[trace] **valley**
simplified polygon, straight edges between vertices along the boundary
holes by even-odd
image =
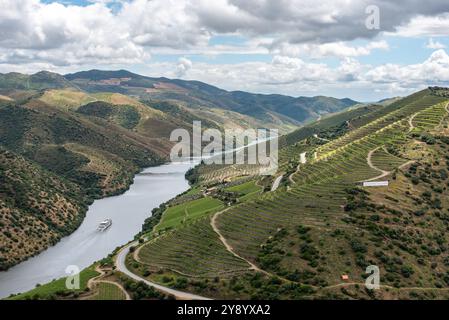
[[[69,310],[77,318],[137,313],[176,319],[252,318],[285,319],[284,314],[323,314],[383,317],[396,307],[401,315],[434,312],[436,306],[449,299],[449,0],[416,1],[278,0],[0,0],[0,302],[15,315],[23,311],[60,317]]]
[[[2,102],[0,106],[1,196],[1,267],[5,270],[56,244],[48,253],[67,249],[57,241],[95,223],[92,216],[83,224],[87,211],[95,208],[96,199],[123,194],[133,183],[135,174],[144,168],[166,163],[173,142],[168,137],[174,128],[192,130],[192,120],[201,120],[204,129],[247,128],[272,125],[283,133],[279,140],[279,169],[275,176],[259,176],[260,165],[201,165],[177,173],[185,189],[184,172],[191,185],[188,191],[174,189],[162,196],[151,196],[128,232],[90,257],[77,262],[93,276],[83,293],[55,292],[56,282],[17,297],[92,298],[96,295],[123,299],[136,298],[135,280],[143,280],[148,299],[194,297],[234,299],[364,299],[415,298],[434,299],[447,297],[447,235],[447,159],[449,115],[446,88],[431,87],[404,98],[364,105],[345,99],[268,96],[226,91],[200,83],[139,76],[125,71],[107,72],[95,70],[64,76],[44,72],[30,76],[10,74],[0,76]],[[365,267],[378,265],[382,275],[381,290],[369,291],[364,290]],[[382,187],[363,187],[363,183],[389,181]],[[132,214],[134,210],[117,206],[117,215]],[[39,255],[28,262],[30,267],[41,260]],[[121,250],[114,250],[132,239],[136,239]],[[53,278],[64,276],[60,267]],[[30,280],[24,280],[24,289],[31,286]],[[304,110],[314,110],[301,115]]]
[[[286,132],[293,130],[303,121],[310,121],[317,111],[324,113],[343,109],[356,103],[348,99],[342,100],[322,97],[306,99],[301,108],[303,115],[291,117],[286,114],[278,114],[276,104],[302,100],[283,96],[271,97],[246,93],[234,94],[205,84],[165,79],[153,79],[122,71],[111,72],[93,71],[64,76],[46,71],[31,75],[14,73],[0,74],[0,113],[1,187],[0,191],[1,215],[1,227],[0,270],[7,270],[21,262],[39,254],[79,228],[85,218],[88,208],[97,199],[119,195],[128,190],[133,181],[134,175],[146,167],[160,165],[166,162],[173,143],[169,139],[171,131],[177,128],[191,129],[193,120],[200,120],[204,128],[219,129],[261,127],[269,125]],[[222,200],[211,200],[217,204],[211,206],[199,198],[198,213],[195,205],[186,212],[186,217],[173,218],[188,221],[223,206]],[[243,103],[240,96],[253,99],[251,111],[237,107]],[[163,229],[170,227],[173,222],[165,218],[167,225]],[[60,269],[56,276],[62,275]],[[312,113],[311,100],[314,104]]]

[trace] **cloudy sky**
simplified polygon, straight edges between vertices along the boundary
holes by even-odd
[[[242,90],[264,93],[279,93],[297,96],[327,95],[369,101],[397,95],[404,95],[429,85],[449,86],[449,0],[320,0],[90,0],[0,0],[0,73],[15,71],[30,73],[47,70],[63,73],[92,69],[125,69],[145,75],[199,80],[230,90]]]

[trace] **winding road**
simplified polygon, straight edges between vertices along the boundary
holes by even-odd
[[[413,124],[413,119],[420,113],[418,112],[414,114],[409,118],[408,124],[409,122],[409,131],[408,131],[409,133],[413,131],[414,127],[415,128]]]
[[[361,181],[363,182],[367,182],[377,180],[383,178],[387,176],[392,173],[390,171],[386,171],[377,167],[373,164],[371,159],[374,152],[381,148],[379,147],[372,150],[368,153],[366,161],[370,168],[374,169],[375,170],[381,172],[381,174],[373,178],[366,180]]]
[[[296,183],[293,178],[293,177],[300,169],[300,164],[298,164],[296,170],[292,173],[290,174],[288,178],[291,183],[294,184]]]
[[[272,192],[277,190],[279,186],[281,181],[282,181],[283,175],[279,175],[281,176],[277,177],[273,183],[271,190]]]
[[[106,274],[98,265],[95,269],[99,274],[99,275],[95,277],[88,280],[87,287],[91,290],[93,291],[94,289],[95,284],[100,283],[106,283],[111,284],[117,287],[123,292],[125,296],[125,300],[132,300],[130,296],[124,287],[120,284],[116,282],[107,280],[102,280],[101,278],[105,276]],[[86,297],[89,298],[93,298],[90,296]],[[95,296],[96,295],[92,296],[95,297]]]
[[[127,254],[130,252],[130,247],[138,244],[138,242],[132,242],[121,249],[118,253],[115,260],[116,270],[120,271],[129,277],[137,281],[141,281],[149,286],[154,288],[162,292],[173,296],[179,300],[212,300],[208,298],[190,293],[177,290],[167,287],[158,284],[150,281],[132,272],[127,268],[125,263]]]
[[[220,240],[225,247],[228,252],[229,252],[236,257],[248,263],[250,267],[251,270],[257,271],[262,273],[267,274],[267,272],[261,269],[254,264],[250,261],[237,254],[233,249],[231,245],[227,242],[226,238],[222,235],[216,223],[216,220],[218,217],[229,209],[225,209],[214,214],[211,220],[211,225],[214,231],[219,237]]]
[[[131,278],[137,281],[141,281],[150,286],[167,294],[172,295],[176,298],[182,300],[212,300],[209,298],[173,289],[150,281],[132,272],[127,268],[125,263],[127,254],[130,252],[130,247],[133,246],[138,245],[138,242],[132,242],[122,248],[118,253],[115,261],[116,269]],[[211,220],[211,225],[214,231],[218,235],[220,240],[228,251],[235,256],[247,262],[251,269],[266,274],[270,275],[269,273],[261,269],[246,259],[237,254],[222,235],[216,224],[216,219],[228,209],[226,209],[215,213]],[[370,167],[375,170],[381,172],[381,175],[365,181],[373,181],[384,177],[390,174],[391,172],[375,167],[371,160],[372,154],[380,148],[380,147],[370,151],[367,156],[367,162]],[[323,288],[330,288],[353,285],[362,285],[362,283],[339,283],[339,284],[328,286]],[[272,186],[272,191],[274,191],[278,188],[283,176],[282,174],[281,176],[277,177]],[[434,290],[439,288],[400,288],[400,290],[408,289],[423,290]],[[415,113],[409,120],[411,130],[413,130],[413,119],[416,115]],[[400,168],[404,167],[414,162],[415,161],[410,161],[400,166]],[[446,106],[446,110],[449,114],[449,102]],[[293,173],[288,178],[293,182]],[[393,288],[388,286],[380,286],[387,288]],[[298,172],[300,165],[298,165],[297,170]],[[448,290],[446,287],[442,290]]]

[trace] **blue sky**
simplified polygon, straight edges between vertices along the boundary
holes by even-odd
[[[5,0],[0,3],[0,72],[14,71],[32,73],[43,69],[63,73],[92,69],[126,69],[146,75],[203,81],[230,90],[244,90],[263,93],[278,93],[296,96],[326,95],[370,101],[392,96],[405,95],[430,85],[449,85],[449,2],[441,0],[434,0],[421,3],[411,0],[401,0],[387,4],[379,0],[326,0],[322,1],[302,0],[279,1],[273,0],[129,0],[71,0],[61,1],[39,0]],[[380,22],[376,28],[367,28],[367,22]],[[377,11],[366,12],[370,5],[374,5]]]

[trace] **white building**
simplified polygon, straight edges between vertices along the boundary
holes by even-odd
[[[387,186],[389,185],[389,181],[369,181],[367,182],[363,182],[363,187],[380,187]]]
[[[306,157],[306,153],[304,152],[305,153],[301,153],[300,156],[300,162],[301,164],[305,164],[307,161]]]

